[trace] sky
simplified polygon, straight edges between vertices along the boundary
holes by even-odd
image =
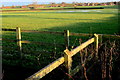
[[[111,1],[109,2],[114,1],[120,1],[120,0],[0,0],[3,2],[35,2],[33,1],[42,2],[108,2]]]
[[[120,1],[120,0],[0,0],[0,8],[2,5],[7,6],[14,6],[12,5],[16,6],[20,5],[19,6],[31,4],[31,3],[36,2],[39,4],[48,4],[52,2],[59,3],[64,2],[69,3],[76,2],[80,3],[81,2],[87,2],[85,3],[90,2],[99,2],[97,3],[103,2],[107,2]]]

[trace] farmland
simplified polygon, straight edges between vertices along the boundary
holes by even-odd
[[[118,10],[116,9],[105,9],[101,10],[98,10],[98,12],[94,10],[89,11],[85,10],[82,11],[87,11],[85,12],[73,12],[76,10],[64,11],[46,11],[28,12],[12,12],[2,13],[2,23],[3,21],[2,27],[7,28],[14,28],[19,27],[24,30],[28,29],[31,30],[47,30],[58,31],[62,31],[67,29],[71,31],[72,32],[89,33],[89,29],[91,26],[93,33],[95,33],[112,34],[117,33],[118,27],[118,23],[116,23],[118,19],[117,18]],[[101,29],[103,30],[98,30]],[[79,28],[81,29],[78,29]],[[111,31],[108,31],[109,30]]]
[[[2,18],[2,28],[6,28],[15,29],[16,27],[20,27],[22,31],[23,30],[29,30],[48,31],[55,31],[62,32],[65,30],[69,30],[70,32],[79,33],[86,33],[95,34],[93,33],[100,34],[113,34],[111,35],[117,34],[119,33],[118,18],[119,12],[118,14],[118,9],[108,8],[104,9],[100,9],[96,10],[97,9],[87,10],[73,10],[75,9],[67,10],[49,10],[29,11],[22,11],[4,12],[0,14]],[[65,48],[57,48],[57,51],[60,53],[51,54],[49,54],[54,52],[54,47],[57,47],[55,46],[44,46],[29,44],[23,44],[23,53],[26,54],[30,54],[23,57],[22,67],[33,68],[35,64],[37,69],[38,69],[43,67],[55,60],[57,58],[64,54],[62,53]],[[22,33],[22,40],[37,41],[48,42],[52,43],[56,45],[56,43],[63,43],[64,45],[64,37],[60,35],[43,34],[27,33]],[[18,56],[13,53],[17,53],[16,51],[17,45],[16,47],[16,43],[11,43],[4,41],[3,42],[3,53],[8,54],[9,55],[5,55],[3,54],[3,61],[5,64],[12,65],[20,65],[18,64],[22,62],[21,61],[16,59],[18,59]],[[3,31],[2,36],[2,38],[12,39],[16,39],[16,35],[15,32],[7,32]],[[81,38],[85,40],[85,41],[89,38],[81,37],[75,37],[71,36],[70,39],[70,45],[79,45],[79,43],[78,39]],[[49,52],[49,53],[42,54],[40,51]],[[39,64],[39,61],[43,61],[41,62]],[[77,42],[76,40],[77,38]],[[49,62],[48,60],[49,58]]]
[[[116,9],[103,9],[99,10],[51,10],[43,11],[25,12],[6,12],[2,13],[2,23],[3,21],[2,27],[5,28],[12,28],[20,27],[22,31],[23,30],[30,30],[47,31],[58,31],[62,32],[65,30],[69,30],[70,32],[81,33],[89,33],[106,34],[118,34],[118,19],[118,10]],[[32,33],[23,33],[22,40],[38,41],[49,42],[53,42],[55,39],[55,43],[63,43],[64,41],[64,37],[62,36],[58,36],[45,34],[41,34],[37,35]],[[15,33],[7,32],[3,32],[3,38],[11,39],[15,39]],[[74,39],[71,43],[72,44],[74,43]],[[62,38],[59,38],[60,37]]]

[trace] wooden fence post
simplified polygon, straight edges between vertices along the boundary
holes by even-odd
[[[64,53],[65,62],[65,66],[67,70],[68,75],[68,79],[72,78],[71,77],[71,73],[72,61],[72,56],[68,55],[70,54],[70,51],[67,49],[65,50],[64,51],[65,55]]]
[[[95,38],[95,48],[96,54],[96,58],[98,58],[98,35],[96,34],[94,34]]]
[[[102,39],[103,35],[99,35],[99,41],[101,44],[103,40]]]
[[[64,30],[65,43],[66,49],[68,49],[69,45],[69,30]]]
[[[17,44],[20,55],[22,56],[22,50],[21,37],[21,32],[19,27],[16,27],[16,32]]]

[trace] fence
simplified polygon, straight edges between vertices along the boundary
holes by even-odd
[[[2,31],[12,31],[16,32],[16,40],[10,39],[4,39],[4,38],[1,40],[12,42],[17,42],[18,49],[21,54],[22,52],[21,53],[22,49],[22,44],[25,43],[33,44],[44,45],[48,45],[52,46],[50,45],[55,46],[53,45],[55,44],[51,43],[37,42],[33,41],[22,40],[22,38],[20,37],[22,37],[21,33],[23,32],[28,33],[42,33],[51,34],[60,35],[64,35],[65,37],[65,42],[66,40],[65,44],[61,44],[57,43],[59,44],[55,43],[57,47],[58,46],[63,47],[64,46],[68,47],[69,42],[68,44],[67,40],[68,40],[66,35],[68,35],[67,32],[67,30],[66,30],[63,32],[57,32],[43,31],[39,31],[25,30],[20,30],[20,28],[18,27],[15,29],[8,29],[2,28]]]
[[[21,39],[21,32],[27,32],[38,33],[42,33],[55,34],[64,35],[65,39],[65,45],[66,49],[64,51],[64,56],[61,57],[53,62],[47,66],[40,70],[36,73],[26,79],[27,80],[35,80],[33,79],[37,80],[42,78],[53,70],[58,67],[62,64],[64,64],[67,70],[67,73],[71,75],[72,76],[74,76],[82,67],[82,65],[79,65],[75,68],[73,70],[71,69],[72,65],[72,56],[73,56],[86,47],[91,44],[94,43],[96,53],[95,55],[97,59],[98,57],[98,39],[102,37],[103,35],[101,34],[94,34],[94,37],[83,43],[74,49],[70,51],[68,50],[69,44],[69,36],[73,35],[74,36],[90,36],[93,34],[88,34],[74,33],[70,33],[69,30],[65,30],[64,32],[57,32],[41,31],[37,31],[23,30],[19,30],[21,29],[17,27],[16,29],[1,29],[4,31],[16,31],[16,36],[17,40],[9,40],[10,41],[16,42],[17,41],[17,44],[20,51],[21,52],[22,47],[22,43],[30,43],[39,44],[43,44],[47,45],[45,44],[49,45],[48,44],[52,45],[49,43],[47,44],[39,42],[23,41]],[[120,36],[116,35],[117,36],[109,35],[104,35],[104,36],[109,37],[120,38]],[[89,57],[93,57],[94,54],[90,54],[87,60],[90,60]],[[85,65],[87,62],[84,63],[84,64]],[[5,40],[4,38],[3,40]]]
[[[18,27],[15,29],[10,29],[2,28],[2,31],[12,31],[16,32],[16,40],[12,40],[8,39],[10,40],[6,39],[1,39],[3,40],[13,42],[17,42],[18,48],[21,53],[22,47],[22,43],[29,43],[33,44],[46,45],[55,45],[53,43],[46,43],[40,42],[28,41],[24,40],[24,42],[21,38],[22,35],[21,34],[22,32],[31,33],[44,33],[48,34],[63,35],[65,38],[65,44],[56,44],[57,46],[61,46],[64,47],[62,46],[66,47],[66,49],[70,46],[69,43],[70,42],[69,39],[70,36],[93,36],[93,34],[89,34],[79,33],[72,33],[68,31],[70,30],[64,30],[64,32],[56,32],[44,31],[40,31],[26,30],[22,30]],[[101,43],[102,41],[102,37],[104,36],[105,37],[120,38],[120,36],[118,35],[109,35],[105,34],[107,35],[103,34],[105,35],[101,34],[97,34],[99,37]]]
[[[64,57],[61,57],[55,61],[44,68],[39,71],[28,78],[25,80],[35,80],[33,79],[39,80],[40,79],[53,70],[59,66],[64,63],[68,73],[69,74],[72,76],[76,74],[81,68],[81,65],[78,65],[75,69],[71,70],[72,64],[72,56],[73,56],[80,51],[86,47],[90,44],[93,44],[91,43],[95,42],[96,56],[98,56],[97,52],[98,54],[98,35],[96,34],[94,34],[95,37],[90,39],[87,41],[83,43],[82,44],[71,51],[67,50],[69,49],[64,50],[65,54],[64,53]],[[89,55],[92,57],[94,57],[92,55],[94,54]],[[85,62],[84,64],[86,64]]]

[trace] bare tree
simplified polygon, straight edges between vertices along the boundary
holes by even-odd
[[[51,2],[50,4],[57,4],[55,2]]]
[[[64,2],[60,3],[63,4],[67,4]]]
[[[33,5],[37,5],[38,4],[36,0],[34,3],[33,1]]]

